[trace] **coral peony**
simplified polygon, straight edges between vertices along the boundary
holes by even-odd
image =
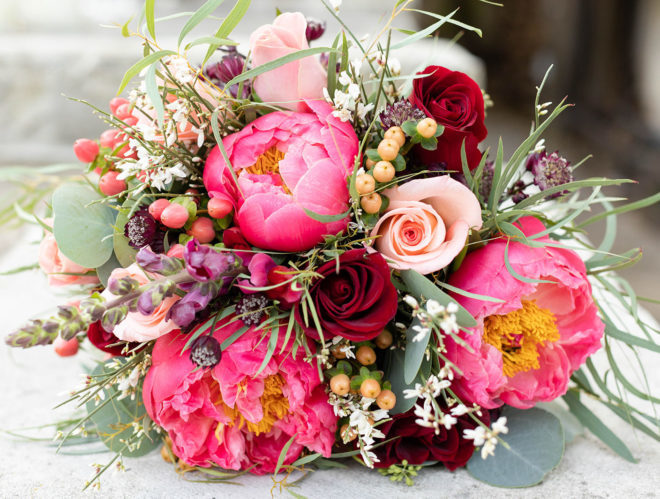
[[[217,145],[210,154],[204,167],[204,183],[211,196],[229,200],[236,208],[235,219],[247,241],[259,248],[292,252],[306,250],[323,240],[324,235],[337,233],[345,229],[349,218],[324,224],[309,217],[304,208],[323,215],[337,215],[347,211],[349,196],[346,179],[352,171],[355,157],[358,151],[358,139],[351,125],[340,121],[332,116],[332,107],[323,102],[310,102],[313,113],[274,112],[258,118],[239,132],[225,137],[223,143],[238,180],[237,185]]]
[[[431,178],[414,180],[384,191],[390,200],[390,204],[372,231],[371,236],[376,238],[375,249],[385,257],[392,268],[401,270],[412,269],[422,274],[432,273],[445,267],[456,257],[465,245],[471,228],[480,229],[482,224],[480,205],[476,197],[468,188],[446,175]]]
[[[323,89],[327,84],[327,73],[317,58],[310,56],[286,64],[257,76],[254,82],[254,89],[262,101],[275,103],[293,111],[308,111],[308,105],[305,100],[323,100]],[[250,37],[250,48],[253,66],[257,67],[289,54],[309,48],[306,36],[307,21],[300,12],[280,14],[272,24],[260,26]]]
[[[69,259],[60,251],[55,238],[52,232],[45,232],[44,237],[40,243],[38,259],[39,266],[48,277],[48,285],[53,286],[96,284],[99,282],[97,275],[90,269],[80,266]],[[47,218],[46,223],[52,224],[52,220]],[[90,275],[84,275],[89,273],[93,273]]]
[[[564,394],[571,374],[593,353],[599,348],[604,326],[597,313],[583,262],[575,252],[562,248],[548,247],[534,248],[515,241],[509,241],[508,257],[512,268],[521,276],[553,283],[529,283],[518,280],[509,273],[505,264],[506,239],[501,238],[467,255],[459,270],[450,277],[449,284],[469,292],[499,298],[503,303],[468,298],[458,294],[454,297],[477,319],[478,325],[470,334],[459,334],[472,347],[473,353],[447,337],[447,356],[463,372],[454,382],[453,387],[464,401],[475,402],[485,408],[492,408],[507,404],[523,409],[531,407],[537,402],[550,401]],[[527,237],[540,232],[546,228],[534,217],[524,217],[518,224]],[[536,241],[550,241],[545,235]]]
[[[226,469],[236,470],[249,468],[252,473],[261,474],[273,472],[283,446],[295,435],[283,463],[291,464],[305,448],[330,456],[337,420],[314,365],[304,361],[304,348],[299,348],[295,354],[291,350],[293,339],[285,346],[281,333],[274,354],[262,371],[258,372],[266,355],[268,341],[262,341],[263,331],[250,328],[228,347],[223,349],[220,361],[213,369],[198,369],[182,351],[189,337],[176,331],[157,340],[152,355],[152,365],[145,379],[143,393],[145,407],[150,417],[169,433],[174,453],[187,464],[207,467],[214,464]],[[229,318],[217,326],[212,336],[222,343],[243,326],[242,321]]]

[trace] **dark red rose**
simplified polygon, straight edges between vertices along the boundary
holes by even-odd
[[[334,260],[323,265],[315,271],[324,276],[315,281],[309,291],[313,301],[325,339],[339,335],[353,341],[364,341],[376,337],[393,318],[397,310],[397,293],[391,281],[389,268],[383,257],[378,253],[368,254],[363,248],[344,252],[339,258],[339,272]],[[308,336],[319,339],[318,333],[310,318],[310,327],[305,328]],[[296,316],[299,323],[304,324],[301,306],[297,307]]]
[[[434,163],[444,163],[447,169],[461,171],[461,147],[464,140],[468,162],[471,169],[477,167],[482,155],[478,148],[478,144],[487,137],[487,130],[484,124],[484,104],[482,92],[477,83],[464,73],[453,71],[440,66],[429,66],[418,75],[430,75],[413,80],[413,90],[410,97],[410,102],[446,128],[438,140],[438,148],[434,151],[429,151],[420,147],[416,149],[418,159],[427,165]]]
[[[100,321],[92,323],[89,327],[87,333],[88,338],[92,344],[101,350],[114,356],[126,356],[122,352],[126,344],[112,333],[105,331],[101,325]],[[136,342],[137,343],[128,343],[129,347],[129,350],[133,350],[141,344]]]
[[[373,464],[378,468],[386,468],[394,464],[398,464],[405,460],[414,465],[420,465],[427,461],[439,461],[450,470],[465,466],[472,455],[474,450],[474,441],[463,439],[463,429],[474,429],[477,424],[469,415],[457,416],[457,423],[448,430],[444,426],[440,426],[440,433],[436,435],[435,430],[431,428],[423,427],[415,423],[416,418],[414,408],[404,413],[395,415],[390,420],[378,428],[385,434],[385,440],[395,437],[399,437],[373,450],[380,461]],[[480,419],[486,424],[490,424],[489,412],[484,410],[483,415]],[[438,399],[441,408],[447,407]]]

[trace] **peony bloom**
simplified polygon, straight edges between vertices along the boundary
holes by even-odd
[[[302,112],[309,110],[305,100],[323,100],[323,89],[327,84],[327,73],[317,58],[310,56],[286,64],[257,76],[254,82],[254,89],[262,101],[276,103],[290,110]],[[307,22],[301,12],[280,14],[272,24],[261,26],[251,35],[249,43],[253,66],[257,67],[289,54],[309,48],[306,36]]]
[[[508,254],[510,264],[517,273],[528,278],[546,280],[553,283],[527,283],[518,280],[507,271],[504,257],[507,240],[501,238],[467,255],[459,270],[450,277],[449,284],[466,291],[501,299],[503,304],[455,295],[456,300],[476,318],[478,326],[472,329],[472,334],[458,333],[475,351],[470,352],[447,337],[447,357],[463,371],[452,386],[464,402],[475,402],[485,408],[492,408],[507,404],[524,409],[532,407],[536,402],[550,401],[566,393],[570,375],[583,364],[587,357],[599,349],[604,326],[597,313],[583,262],[576,253],[567,249],[550,247],[534,248],[510,240]],[[544,230],[543,223],[532,217],[524,217],[518,222],[521,229],[528,237]],[[545,235],[536,241],[549,241]]]
[[[305,447],[329,457],[334,442],[337,420],[315,366],[304,361],[304,349],[300,347],[294,355],[291,350],[293,339],[285,347],[281,333],[274,354],[261,372],[257,374],[266,354],[268,341],[261,341],[264,332],[250,328],[227,348],[223,349],[220,362],[211,369],[197,369],[186,354],[181,352],[189,337],[176,331],[157,340],[152,355],[152,365],[145,379],[143,393],[145,407],[150,417],[167,431],[172,441],[174,453],[187,464],[206,467],[215,464],[225,469],[236,470],[249,468],[252,473],[261,474],[273,472],[283,446],[295,435],[284,462],[290,465]],[[217,341],[223,342],[243,326],[242,321],[229,318],[217,326],[213,335]]]
[[[390,201],[388,208],[372,231],[371,236],[375,238],[375,249],[385,257],[391,267],[399,270],[412,269],[422,274],[428,274],[444,268],[458,255],[465,245],[470,229],[480,229],[482,224],[480,204],[475,195],[466,187],[447,175],[424,179],[417,179],[383,191]]]
[[[126,318],[114,327],[112,333],[122,341],[133,342],[144,342],[152,340],[170,332],[178,327],[172,320],[166,319],[169,309],[179,300],[180,296],[174,295],[165,298],[150,315],[144,315],[139,312],[129,312]],[[135,263],[126,268],[117,268],[112,271],[109,279],[119,279],[125,277],[130,277],[136,280],[142,285],[149,283],[149,279],[142,269]],[[115,296],[107,289],[101,295],[111,301]]]
[[[70,260],[60,251],[55,238],[52,232],[46,232],[40,244],[38,259],[39,266],[48,277],[48,285],[53,286],[96,284],[99,282],[97,275],[82,275],[93,271],[93,269],[86,268],[79,265]],[[46,220],[47,223],[52,224],[52,220]]]
[[[354,160],[358,150],[358,139],[351,125],[332,116],[332,107],[323,102],[308,102],[314,113],[274,112],[256,119],[239,132],[226,137],[222,142],[238,179],[237,185],[217,145],[210,154],[204,167],[204,183],[211,197],[220,197],[229,201],[234,205],[236,213],[235,219],[244,238],[253,245],[265,249],[294,252],[307,250],[323,240],[324,235],[338,233],[346,228],[349,218],[327,223],[318,222],[307,215],[304,208],[323,215],[337,215],[347,211],[349,196],[346,179],[352,173]]]

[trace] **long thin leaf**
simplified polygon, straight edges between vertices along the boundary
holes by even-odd
[[[154,14],[155,0],[145,0],[145,17],[148,30],[153,40],[157,39],[156,38],[155,33],[155,23]]]
[[[179,35],[177,46],[181,46],[181,44],[186,35],[200,23],[205,19],[218,7],[225,1],[223,0],[207,0],[207,2],[198,9],[185,24]]]
[[[142,70],[148,66],[168,55],[173,55],[177,53],[171,50],[170,50],[163,50],[154,52],[148,55],[136,63],[127,70],[122,79],[119,87],[117,91],[118,96],[125,88],[130,81]]]
[[[229,36],[245,15],[250,5],[251,0],[238,0],[238,1],[224,20],[218,30],[216,31],[215,36],[217,38],[223,39]],[[209,47],[201,65],[203,67],[215,51],[220,46],[213,43]],[[241,95],[240,91],[238,95]]]

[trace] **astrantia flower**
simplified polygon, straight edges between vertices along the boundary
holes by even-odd
[[[311,18],[307,18],[306,21],[307,25],[305,33],[306,38],[308,42],[313,41],[321,37],[324,33],[326,29],[326,22]]]
[[[177,331],[158,340],[152,354],[152,365],[144,381],[143,398],[148,415],[169,433],[174,454],[188,465],[208,467],[214,464],[224,469],[237,470],[249,468],[253,474],[273,473],[282,448],[294,436],[283,463],[291,464],[305,448],[328,457],[334,442],[337,420],[315,366],[304,361],[304,349],[299,347],[295,355],[291,350],[293,337],[286,346],[281,333],[274,354],[264,368],[259,370],[268,350],[268,341],[262,341],[263,332],[251,328],[223,351],[219,363],[211,369],[197,369],[187,355],[180,355],[189,337]],[[231,317],[217,325],[213,335],[220,344],[242,327],[242,322]]]
[[[507,404],[524,409],[531,407],[537,402],[553,400],[566,392],[571,374],[583,364],[588,356],[598,350],[604,327],[593,300],[584,264],[576,253],[567,249],[552,247],[532,247],[502,238],[491,242],[484,247],[468,254],[458,271],[450,276],[449,284],[468,292],[501,299],[501,303],[455,295],[456,300],[476,318],[479,325],[468,332],[459,332],[459,336],[471,346],[471,351],[458,344],[450,337],[446,337],[447,358],[457,366],[462,374],[456,374],[452,387],[464,402],[474,402],[485,408],[492,408]],[[519,227],[528,237],[544,230],[544,225],[532,216],[519,220]],[[519,274],[531,279],[552,281],[548,283],[531,283],[521,281],[512,276],[506,268],[505,255],[507,243],[509,264]],[[541,242],[550,240],[545,236],[535,239]]]
[[[405,100],[401,100],[388,105],[380,115],[380,119],[384,130],[386,130],[394,126],[401,126],[404,122],[410,120],[417,121],[427,117],[423,110],[416,107],[409,101]]]
[[[324,102],[308,101],[314,113],[274,112],[256,119],[239,132],[226,137],[223,141],[230,162],[238,179],[238,186],[217,145],[211,152],[204,167],[204,184],[211,196],[226,199],[235,206],[235,219],[246,241],[260,248],[283,251],[305,251],[321,241],[325,235],[337,233],[345,229],[348,223],[348,217],[324,224],[308,216],[304,209],[323,215],[337,215],[347,211],[349,196],[346,180],[352,171],[354,159],[358,150],[358,139],[351,125],[332,116],[333,108]]]
[[[572,169],[569,161],[559,155],[556,151],[550,154],[543,150],[542,152],[533,154],[527,161],[527,169],[533,173],[534,177],[534,182],[539,188],[542,191],[574,181]],[[563,191],[551,195],[550,198],[558,197],[568,191]]]

